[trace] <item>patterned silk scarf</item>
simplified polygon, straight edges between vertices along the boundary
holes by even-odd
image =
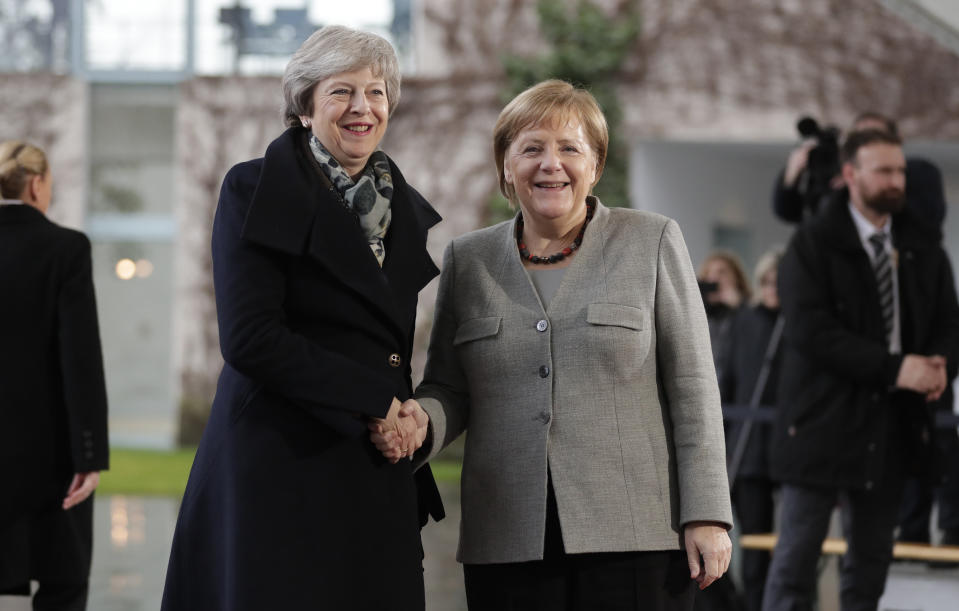
[[[385,258],[384,238],[387,232],[391,219],[391,200],[393,193],[393,186],[389,163],[386,154],[378,150],[371,155],[361,175],[355,182],[317,139],[315,135],[311,135],[310,140],[311,151],[324,173],[331,181],[348,208],[356,214],[372,251],[381,268]]]

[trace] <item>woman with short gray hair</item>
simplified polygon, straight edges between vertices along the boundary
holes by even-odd
[[[378,423],[400,439],[400,454],[408,457],[424,442],[427,418],[412,397],[410,361],[418,291],[439,273],[426,250],[427,230],[441,218],[408,183],[390,158],[378,148],[401,92],[398,65],[392,46],[377,35],[332,25],[315,32],[292,57],[283,78],[285,132],[268,146],[264,157],[235,165],[224,179],[213,227],[213,270],[223,367],[210,417],[190,475],[174,537],[162,610],[332,609],[414,611],[425,609],[420,531],[430,515],[439,520],[444,512],[430,470],[413,471],[410,460],[386,460],[364,435],[369,423]]]

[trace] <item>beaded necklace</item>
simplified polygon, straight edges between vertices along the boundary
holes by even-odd
[[[595,209],[595,204],[588,200],[586,202],[587,210],[585,222],[578,233],[572,244],[561,251],[551,255],[541,257],[531,254],[522,239],[524,224],[522,213],[518,217],[516,225],[516,239],[519,251],[520,257],[534,264],[552,264],[560,262],[570,255],[581,246],[586,228],[593,216]]]

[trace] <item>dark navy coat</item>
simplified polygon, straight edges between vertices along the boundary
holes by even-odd
[[[422,528],[428,511],[438,520],[443,510],[429,469],[414,472],[408,459],[390,465],[368,440],[367,418],[385,416],[394,396],[403,401],[411,396],[411,356],[417,293],[439,272],[426,251],[427,230],[441,218],[393,166],[394,194],[383,269],[379,267],[352,212],[344,206],[309,152],[306,129],[291,128],[270,144],[264,157],[237,165],[225,176],[213,226],[213,266],[221,350],[225,360],[210,418],[195,459],[183,501],[173,543],[162,607],[164,611],[294,609],[423,609]]]
[[[0,210],[0,478],[4,483],[0,498],[0,592],[29,593],[30,579],[63,584],[87,582],[92,545],[92,497],[65,512],[60,508],[74,473],[104,470],[108,467],[107,403],[92,274],[90,242],[83,233],[53,224],[41,211],[27,205],[1,205]]]
[[[866,489],[883,477],[890,438],[904,445],[907,471],[930,472],[932,423],[922,395],[913,392],[893,389],[903,356],[888,353],[874,272],[848,209],[847,196],[834,198],[823,212],[800,227],[794,235],[779,267],[778,288],[785,322],[782,369],[779,386],[779,406],[772,444],[773,478],[795,484]],[[954,377],[959,358],[959,311],[951,266],[940,244],[938,231],[923,224],[908,205],[903,213],[893,217],[893,245],[897,248],[902,354],[946,355],[949,380]]]

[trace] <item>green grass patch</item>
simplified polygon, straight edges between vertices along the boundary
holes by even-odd
[[[460,480],[462,465],[459,461],[435,460],[430,463],[434,478],[438,481],[443,482],[458,483]]]
[[[168,451],[136,449],[112,448],[110,458],[110,469],[101,474],[101,482],[96,492],[102,494],[115,494],[180,497],[184,491],[195,452],[195,448]]]
[[[180,497],[184,491],[195,452],[195,448],[168,451],[136,449],[111,448],[111,468],[101,474],[101,482],[97,490],[99,494],[113,494]],[[456,483],[460,480],[461,465],[458,461],[436,460],[430,464],[435,477],[438,481]]]

